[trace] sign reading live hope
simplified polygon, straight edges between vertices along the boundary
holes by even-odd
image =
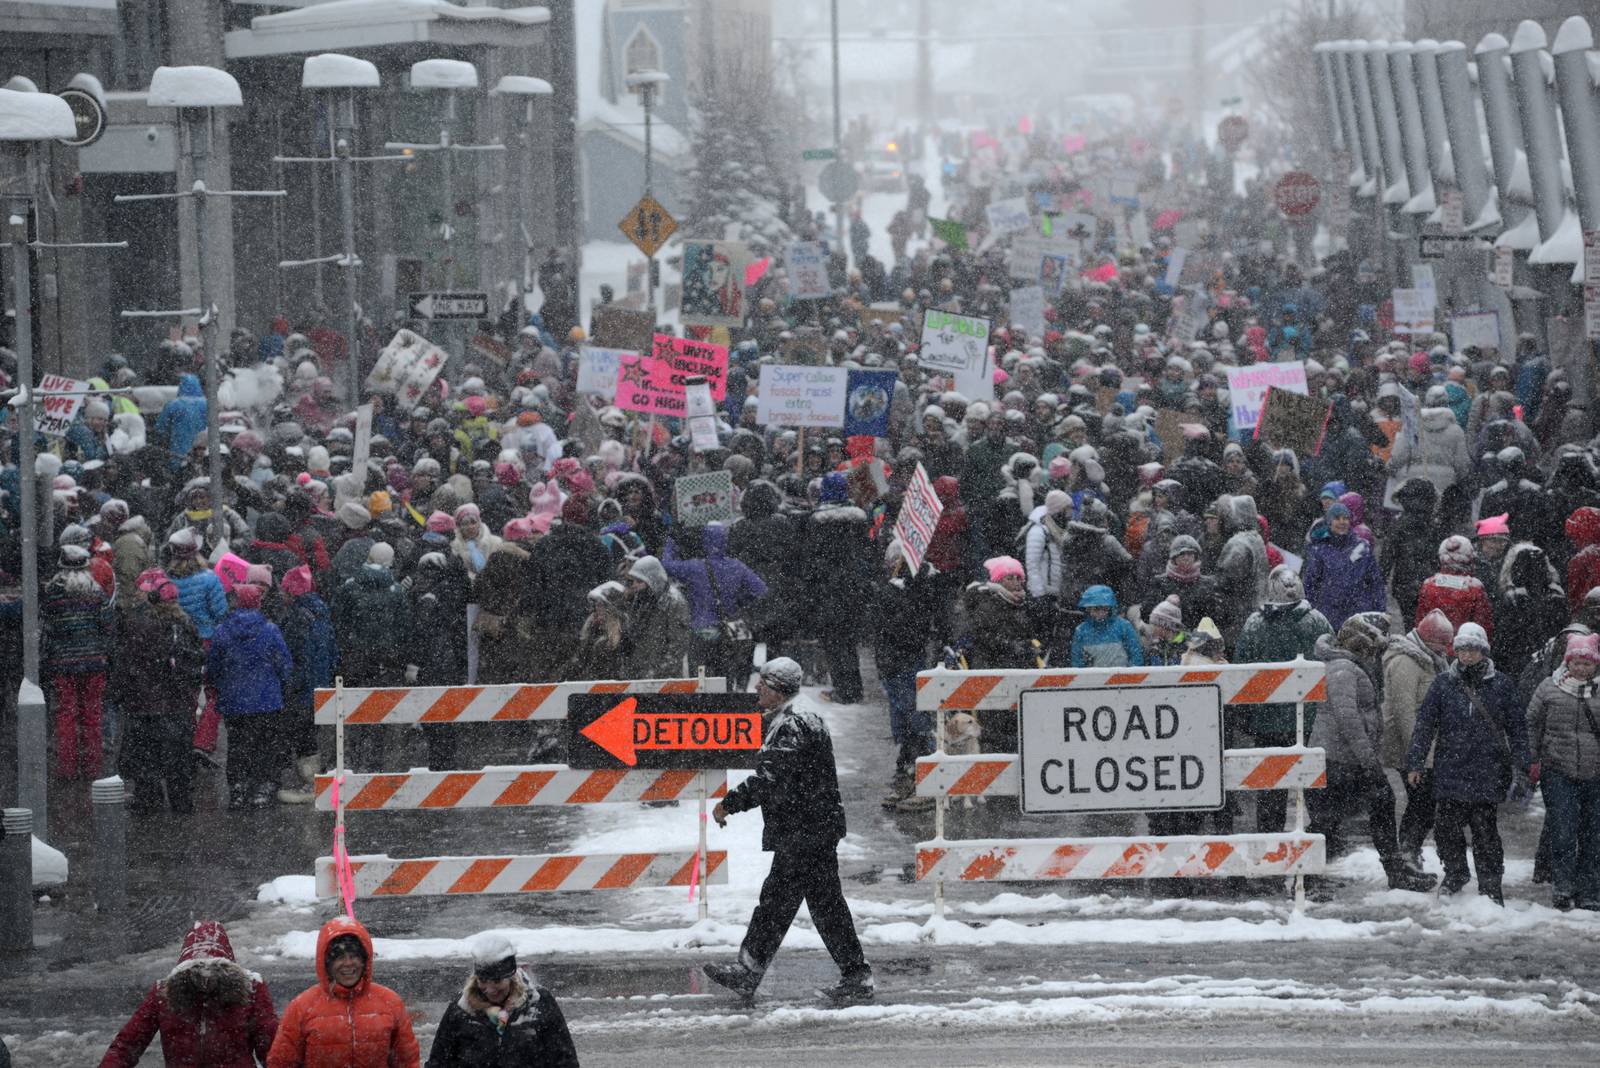
[[[1303,395],[1308,393],[1304,361],[1258,364],[1226,370],[1231,409],[1235,427],[1240,430],[1252,429],[1257,425],[1268,389],[1273,387]]]
[[[41,377],[39,390],[42,395],[35,406],[35,428],[39,433],[56,437],[64,437],[84,405],[92,386],[86,381],[76,380],[53,374],[46,374]]]
[[[615,404],[620,408],[647,414],[680,417],[686,413],[685,386],[688,380],[697,376],[705,377],[714,401],[720,402],[725,399],[729,349],[721,345],[658,334],[654,338],[650,356],[622,354],[618,363]]]

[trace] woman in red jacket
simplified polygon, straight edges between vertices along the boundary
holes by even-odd
[[[1442,612],[1457,631],[1466,622],[1478,623],[1492,638],[1493,630],[1493,611],[1491,602],[1482,582],[1471,574],[1476,554],[1472,543],[1462,535],[1453,535],[1442,541],[1438,553],[1441,570],[1422,584],[1414,622],[1419,625],[1429,612],[1436,609]]]
[[[99,1068],[132,1068],[139,1063],[151,1040],[159,1033],[166,1068],[252,1068],[265,1063],[279,1023],[265,981],[237,964],[225,930],[219,922],[199,921],[185,937],[178,965],[163,979],[155,983],[140,1006],[112,1042]]]
[[[319,933],[316,963],[318,983],[295,998],[285,1012],[266,1063],[269,1068],[419,1068],[420,1052],[405,1005],[397,993],[371,980],[372,940],[364,925],[341,915],[325,924]]]

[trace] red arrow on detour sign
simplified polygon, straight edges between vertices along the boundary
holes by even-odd
[[[639,751],[665,751],[684,754],[717,751],[759,750],[763,742],[760,711],[731,711],[723,698],[721,708],[713,710],[682,707],[679,701],[664,707],[639,708],[639,699],[630,695],[579,729],[578,733],[625,765],[632,767],[639,764]],[[687,758],[688,767],[700,762],[694,758]]]

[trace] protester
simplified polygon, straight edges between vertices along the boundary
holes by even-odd
[[[1552,904],[1565,912],[1575,907],[1600,912],[1600,713],[1597,709],[1596,669],[1600,666],[1600,637],[1575,634],[1568,637],[1561,667],[1539,684],[1527,709],[1531,777],[1544,795],[1552,874]]]
[[[280,720],[284,688],[290,681],[293,664],[281,631],[261,613],[262,590],[257,585],[236,585],[232,596],[234,608],[215,629],[207,654],[206,675],[218,691],[218,708],[229,728],[227,772],[230,808],[265,807],[276,800],[282,727]]]
[[[40,643],[42,668],[50,683],[54,707],[56,750],[55,775],[58,780],[99,779],[102,763],[102,718],[111,630],[109,599],[89,570],[90,552],[81,546],[67,544],[58,552],[59,571],[41,591],[39,610],[41,626]]]
[[[536,984],[531,974],[518,962],[513,945],[503,936],[489,932],[473,940],[473,967],[460,996],[448,1006],[436,1030],[425,1068],[577,1068],[579,1060],[563,1014],[552,992]]]
[[[340,915],[322,925],[317,940],[315,963],[317,982],[294,999],[285,1010],[266,1062],[266,1068],[420,1068],[419,1048],[406,1007],[398,994],[372,980],[373,942],[365,927],[354,920]]]
[[[119,767],[134,789],[131,809],[142,814],[161,811],[163,798],[174,813],[193,812],[191,748],[197,699],[202,687],[207,655],[195,626],[179,606],[177,586],[157,568],[139,575],[135,589],[123,598],[124,610],[117,615],[116,672],[112,673],[109,694],[123,712],[125,728]]]

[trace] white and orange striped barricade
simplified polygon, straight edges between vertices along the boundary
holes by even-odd
[[[343,688],[344,726],[549,721],[565,720],[567,713],[567,698],[575,694],[638,692],[684,693],[727,693],[726,679],[720,677],[620,681],[610,680],[552,683],[433,687]],[[319,725],[337,725],[334,688],[316,690],[314,700],[314,722]]]
[[[698,844],[695,848],[638,853],[396,859],[386,855],[348,856],[344,892],[360,897],[468,895],[726,884],[726,853],[707,849],[706,802],[726,795],[727,775],[723,770],[577,770],[564,765],[494,766],[470,770],[352,773],[345,770],[345,728],[367,726],[550,722],[566,720],[568,699],[574,695],[622,693],[727,694],[726,678],[702,676],[692,678],[428,687],[345,688],[341,683],[315,692],[314,723],[335,727],[335,773],[315,777],[315,810],[335,812],[335,853],[341,856],[346,812],[419,811],[696,800],[699,806]],[[332,897],[342,893],[335,857],[319,857],[314,871],[318,897]],[[708,916],[704,889],[699,890],[699,917]]]
[[[561,764],[516,766],[492,766],[470,771],[434,771],[419,768],[399,773],[345,773],[341,798],[345,811],[386,811],[574,805],[694,800],[700,775],[705,773],[709,799],[721,799],[727,792],[726,771],[654,770],[576,770]],[[315,806],[318,811],[332,811],[332,775],[318,775],[315,784]]]
[[[1083,880],[1183,877],[1286,876],[1319,872],[1325,864],[1325,846],[1321,835],[1289,833],[1161,837],[932,841],[917,844],[916,878],[961,881],[1010,881]]]
[[[937,753],[916,762],[916,794],[936,798],[934,840],[918,844],[917,879],[934,881],[936,915],[944,916],[944,881],[1028,880],[1181,877],[1294,877],[1297,908],[1303,908],[1303,874],[1321,872],[1327,860],[1322,836],[1307,833],[1303,790],[1326,786],[1326,753],[1304,745],[1304,703],[1326,701],[1326,671],[1323,662],[1298,659],[1282,663],[1081,669],[1057,668],[951,671],[940,667],[918,673],[917,710],[935,713]],[[1172,687],[1215,687],[1222,705],[1296,704],[1296,745],[1278,749],[1236,749],[1223,751],[1224,790],[1294,790],[1296,798],[1294,827],[1283,834],[1063,839],[946,840],[945,827],[949,798],[1019,796],[1019,759],[1015,752],[956,756],[944,752],[946,713],[1015,710],[1024,691]]]
[[[916,768],[916,794],[931,797],[977,797],[1018,796],[1017,757],[1010,754],[938,754],[917,759]],[[1284,748],[1234,749],[1224,751],[1224,788],[1229,791],[1324,788],[1326,781],[1326,758],[1321,748],[1288,747]]]
[[[696,846],[635,853],[522,855],[399,859],[381,855],[359,855],[349,858],[356,897],[366,899],[409,896],[453,896],[687,887],[694,881],[727,884],[727,851],[704,852],[705,874],[698,877],[694,868],[703,855]],[[318,897],[335,896],[338,892],[332,858],[322,857],[316,861],[315,881]]]

